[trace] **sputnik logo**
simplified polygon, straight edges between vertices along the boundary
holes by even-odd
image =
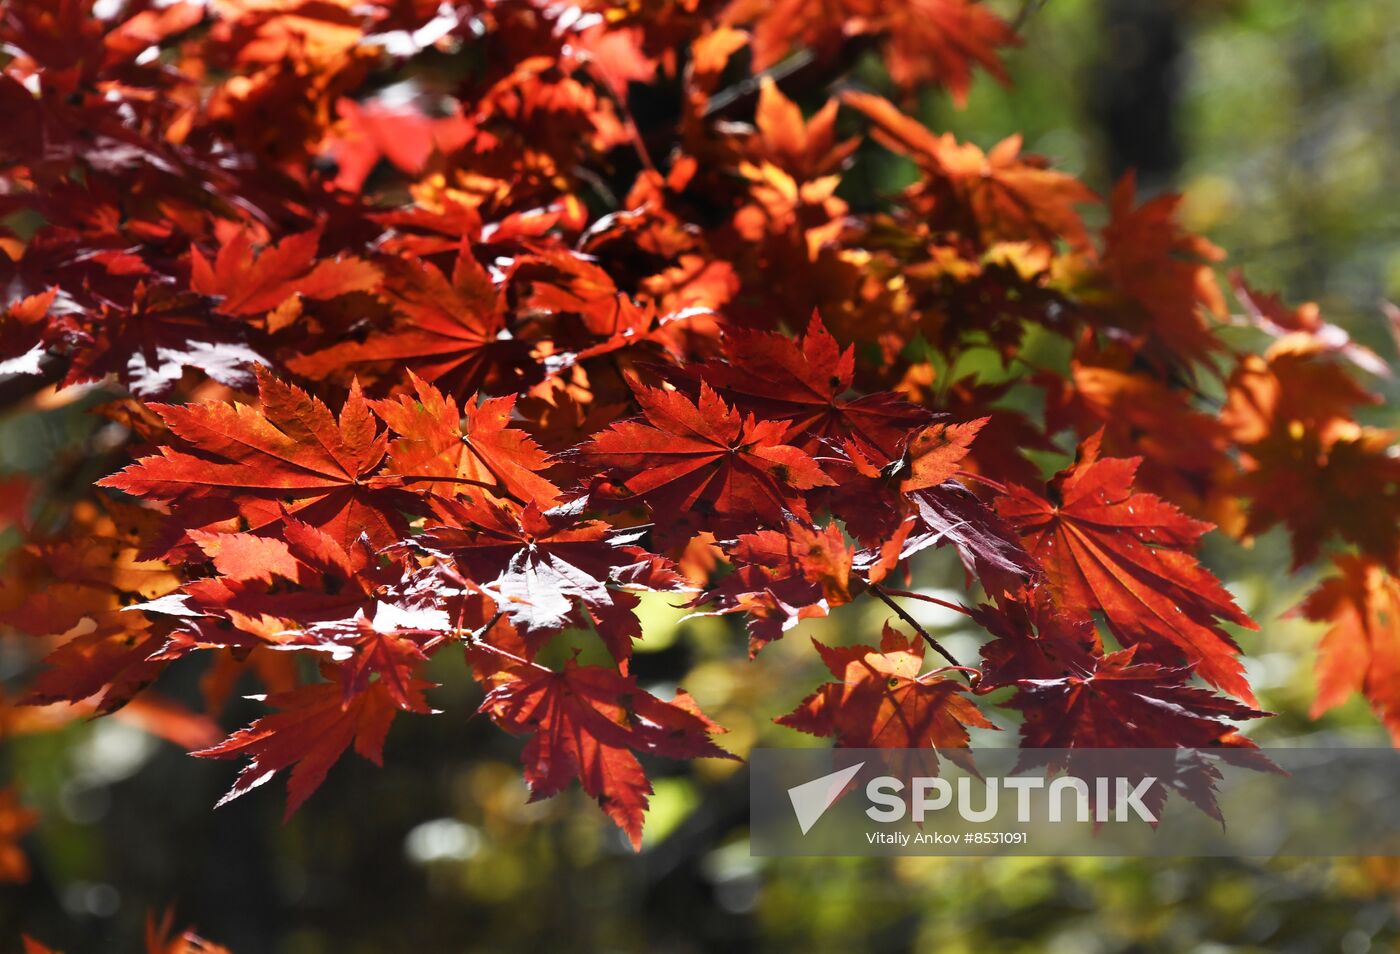
[[[788,789],[788,794],[803,835],[807,834],[816,823],[841,794],[865,763],[861,762]]]

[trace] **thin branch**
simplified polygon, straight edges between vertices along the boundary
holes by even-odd
[[[630,109],[626,92],[619,93],[610,85],[596,62],[591,58],[586,58],[585,62],[588,70],[605,95],[614,103],[628,138],[644,170],[660,175],[652,159]]]
[[[617,101],[621,103],[620,110],[624,125],[624,129],[637,157],[645,170],[660,176],[660,172],[655,165],[631,111],[626,105],[623,99],[617,97]]]
[[[519,665],[552,674],[553,670],[484,641],[482,637],[503,617],[505,611],[499,610],[483,626],[476,630],[467,632],[463,640],[470,647],[483,649],[493,653],[499,657]]]
[[[809,49],[804,49],[785,60],[716,93],[710,97],[705,109],[705,116],[708,118],[727,109],[741,99],[757,95],[764,79],[772,79],[775,83],[779,83],[796,72],[809,66],[815,59],[815,54]]]
[[[484,641],[471,639],[467,642],[471,647],[483,649],[518,665],[548,673],[553,671],[546,667],[509,652]]]
[[[494,616],[480,629],[466,633],[465,636],[457,636],[464,641],[471,644],[488,645],[479,643],[480,637],[490,630],[504,613],[498,610]],[[419,647],[421,653],[426,654],[436,649],[450,638],[449,633],[437,632]],[[461,630],[460,622],[456,629]],[[459,635],[455,633],[451,635]]]
[[[791,99],[817,89],[830,89],[843,81],[847,74],[855,67],[862,55],[876,45],[878,37],[872,34],[858,34],[845,37],[836,51],[819,52],[806,47],[771,67],[717,92],[710,97],[704,111],[704,119],[708,121],[729,117],[747,117],[760,93],[763,80],[769,78]]]
[[[920,634],[929,646],[950,663],[955,668],[967,675],[970,667],[965,667],[912,617],[907,611],[892,599],[889,593],[876,583],[871,583],[868,588],[907,624]],[[973,678],[969,675],[969,683],[974,682]]]
[[[469,632],[467,636],[468,641],[473,642],[480,641],[482,637],[494,627],[496,623],[500,621],[504,614],[504,610],[497,610],[495,613],[484,625],[477,629]]]
[[[1010,490],[1006,485],[1000,482],[973,471],[963,471],[958,474],[959,477],[972,480],[983,484],[1003,494],[1009,494]]]
[[[882,588],[885,593],[889,595],[915,599],[935,604],[962,614],[970,616],[971,612],[964,606],[922,593],[888,588]]]

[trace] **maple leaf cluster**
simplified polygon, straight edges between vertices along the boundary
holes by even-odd
[[[0,11],[0,99],[12,119],[1,128],[0,389],[11,402],[53,387],[105,386],[109,474],[45,520],[15,511],[26,541],[6,564],[0,619],[48,649],[23,702],[103,713],[164,711],[163,730],[211,758],[247,760],[228,798],[287,770],[290,815],[348,748],[377,763],[398,715],[431,713],[428,660],[451,650],[483,688],[482,714],[523,742],[524,775],[537,799],[579,782],[637,846],[650,788],[641,758],[733,757],[714,740],[724,731],[683,691],[653,693],[629,669],[643,592],[746,622],[750,655],[841,605],[876,599],[894,615],[877,645],[815,646],[831,677],[779,723],[851,746],[967,746],[969,727],[991,727],[984,695],[1006,689],[1028,747],[1244,745],[1237,723],[1259,716],[1235,637],[1257,627],[1196,554],[1214,526],[1242,539],[1283,524],[1299,565],[1335,556],[1337,572],[1301,609],[1334,625],[1323,644],[1321,707],[1362,689],[1400,737],[1399,472],[1391,434],[1357,424],[1353,410],[1375,400],[1356,377],[1387,366],[1308,308],[1295,311],[1235,281],[1244,320],[1273,340],[1263,355],[1237,354],[1219,336],[1230,310],[1213,268],[1224,253],[1179,225],[1172,195],[1137,203],[1131,177],[1112,190],[1100,230],[1082,216],[1101,196],[1010,138],[987,150],[926,128],[891,100],[856,88],[848,72],[862,55],[882,57],[896,98],[935,83],[961,102],[977,69],[1002,79],[1012,28],[974,0],[547,2],[543,0],[126,0],[13,0]],[[956,659],[905,610],[911,569],[934,547],[955,551],[967,571],[969,621],[987,634],[980,660]],[[191,656],[209,660],[203,684],[210,717],[250,672],[273,712],[216,743],[199,717],[150,700],[163,670]],[[910,160],[914,183],[876,201],[854,185],[881,149]],[[605,654],[563,661],[549,646],[565,631],[595,639]],[[1044,339],[1062,341],[1068,363],[1036,366]],[[1005,373],[959,372],[960,358],[981,355]],[[1047,482],[1040,463],[1059,453],[1074,461]]]

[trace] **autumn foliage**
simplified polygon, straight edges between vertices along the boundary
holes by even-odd
[[[1331,560],[1333,571],[1298,611],[1332,626],[1321,644],[1319,709],[1360,690],[1400,738],[1400,466],[1391,435],[1356,422],[1385,363],[1320,317],[1216,274],[1223,252],[1177,224],[1175,196],[1138,199],[1130,176],[1103,197],[1010,138],[986,150],[925,128],[907,109],[930,84],[961,102],[978,70],[1002,79],[1013,28],[974,0],[645,0],[560,4],[533,0],[127,0],[14,0],[3,7],[0,394],[11,405],[101,382],[110,437],[96,485],[46,490],[42,507],[6,502],[25,538],[6,563],[0,619],[46,655],[18,703],[0,706],[0,733],[90,712],[134,716],[206,757],[241,763],[229,799],[285,772],[290,815],[348,749],[379,763],[395,719],[435,717],[427,661],[451,653],[482,689],[481,713],[522,741],[524,776],[537,799],[578,783],[638,846],[649,793],[647,758],[729,758],[720,727],[686,693],[641,686],[630,670],[640,592],[744,621],[734,665],[845,603],[880,601],[890,625],[815,651],[831,677],[779,723],[848,746],[964,746],[995,700],[1021,715],[1025,746],[1248,746],[1237,724],[1260,715],[1241,657],[1256,626],[1198,556],[1202,537],[1286,529],[1297,567]],[[907,615],[910,572],[936,547],[954,550],[967,570],[964,611],[986,636],[980,659],[956,659]],[[267,714],[219,742],[208,723],[246,673],[265,685]],[[158,694],[161,672],[192,657],[206,661],[207,713],[185,712]],[[10,840],[33,819],[0,795],[0,877],[24,875]],[[871,190],[867,169],[892,153],[907,165],[907,187]],[[864,58],[884,61],[890,99],[859,88],[850,68]],[[1243,352],[1225,329],[1245,323],[1273,338],[1263,354]],[[606,651],[572,659],[550,647],[566,631]]]

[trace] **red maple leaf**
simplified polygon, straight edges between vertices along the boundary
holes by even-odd
[[[1220,346],[1205,318],[1206,312],[1220,319],[1225,316],[1225,302],[1211,266],[1225,257],[1223,252],[1204,238],[1185,232],[1176,219],[1181,196],[1162,194],[1137,207],[1135,203],[1136,181],[1130,172],[1117,183],[1110,199],[1110,221],[1104,230],[1104,247],[1098,263],[1113,307],[1095,312],[1095,319],[1135,338],[1140,353],[1157,364],[1187,367],[1190,362],[1208,359]]]
[[[293,555],[289,544],[282,539],[246,533],[225,533],[191,530],[187,535],[212,562],[216,571],[226,582],[237,583],[257,581],[270,585],[275,577],[291,580],[298,579],[300,563]],[[327,540],[328,548],[336,546],[333,541]],[[354,572],[347,567],[347,576]]]
[[[754,158],[777,166],[799,181],[812,180],[837,170],[859,145],[858,137],[838,142],[836,138],[836,121],[840,101],[831,99],[809,119],[804,119],[801,108],[784,94],[771,77],[765,76],[761,81],[754,123],[757,132],[748,146]]]
[[[254,368],[268,364],[246,323],[212,316],[199,298],[166,285],[141,283],[137,284],[123,303],[106,302],[83,315],[80,339],[60,321],[51,327],[50,338],[67,337],[73,358],[64,379],[66,385],[100,379],[113,373],[138,396],[147,399],[170,392],[191,369],[232,388],[247,388],[255,384]]]
[[[100,693],[98,712],[115,711],[152,682],[165,667],[163,662],[153,660],[166,642],[162,632],[137,623],[129,629],[102,629],[74,636],[43,658],[47,668],[32,680],[23,701],[30,705],[45,705],[56,702],[78,702]]]
[[[1025,713],[1021,743],[1029,749],[1207,747],[1234,740],[1238,729],[1230,722],[1267,715],[1240,703],[1201,688],[1186,685],[1191,669],[1133,662],[1135,652],[1132,648],[1093,658],[1092,669],[1053,678],[1018,680],[1018,691],[1009,704]]]
[[[935,672],[923,672],[924,647],[886,624],[879,649],[866,645],[833,648],[812,640],[835,680],[820,687],[789,714],[776,719],[777,723],[819,736],[834,736],[840,746],[861,748],[965,748],[969,742],[967,727],[993,728],[966,694],[966,687]]]
[[[1075,206],[1099,201],[1094,193],[1072,176],[1047,168],[1043,162],[1021,155],[1021,136],[1008,137],[986,153],[972,143],[958,143],[951,133],[936,135],[880,96],[848,91],[843,100],[869,117],[875,124],[872,135],[882,145],[917,162],[928,178],[914,187],[916,200],[932,199],[942,225],[980,237],[983,243],[1030,241],[1052,246],[1062,237],[1078,250],[1090,248],[1089,236]]]
[[[250,318],[264,315],[293,298],[328,299],[353,292],[377,290],[381,280],[380,272],[370,263],[355,258],[317,259],[316,254],[322,235],[320,228],[290,236],[254,255],[251,235],[247,229],[236,229],[222,246],[212,264],[195,249],[191,250],[191,288],[195,291],[218,299],[217,309],[225,314]]]
[[[1344,329],[1325,320],[1315,302],[1306,302],[1295,308],[1289,308],[1278,295],[1262,292],[1251,287],[1237,268],[1229,273],[1229,280],[1236,297],[1245,310],[1245,314],[1256,326],[1277,338],[1298,334],[1305,336],[1324,349],[1338,352],[1360,369],[1380,377],[1391,377],[1391,367],[1372,350],[1354,341]]]
[[[184,449],[164,445],[158,455],[142,458],[119,473],[99,481],[99,485],[158,500],[180,503],[187,527],[217,529],[221,522],[240,517],[249,529],[271,531],[289,513],[301,521],[321,528],[347,548],[364,532],[378,545],[389,545],[408,529],[399,508],[415,506],[415,498],[396,488],[397,478],[375,478],[386,452],[387,435],[377,429],[369,404],[355,385],[338,419],[321,401],[259,369],[260,408],[214,401],[187,406],[153,405]]]
[[[534,665],[521,665],[502,670],[481,706],[503,730],[532,736],[521,755],[532,801],[557,794],[575,777],[627,835],[634,848],[640,849],[642,819],[652,788],[636,755],[678,758],[734,758],[713,743],[710,736],[724,730],[708,719],[682,690],[668,703],[641,689],[631,677],[611,669],[568,663],[563,671],[551,671]]]
[[[867,546],[855,557],[855,565],[873,582],[879,582],[904,560],[930,547],[953,544],[970,571],[979,574],[989,589],[1011,589],[1036,569],[1033,559],[1022,549],[1014,530],[981,499],[955,479],[987,417],[959,424],[933,423],[912,434],[900,458],[879,469],[857,447],[848,443],[845,449],[854,471],[832,495],[832,508]],[[891,497],[888,489],[897,486],[901,494]]]
[[[795,627],[802,619],[826,617],[831,609],[852,601],[852,563],[855,550],[835,523],[814,529],[792,520],[781,530],[763,530],[739,536],[733,544],[725,545],[725,554],[735,567],[717,586],[696,598],[692,605],[715,603],[719,608],[713,615],[746,612],[750,656]]]
[[[1217,820],[1222,820],[1214,793],[1221,778],[1217,758],[1265,772],[1276,769],[1232,723],[1266,715],[1236,701],[1187,684],[1190,669],[1134,662],[1135,648],[1103,655],[1091,620],[1063,613],[1050,602],[1043,589],[1020,593],[1021,602],[1007,602],[1002,607],[980,606],[971,616],[998,637],[983,647],[985,666],[979,692],[1014,686],[1015,693],[1007,704],[1023,713],[1021,766],[1039,765],[1087,778],[1102,773],[1109,759],[1121,772],[1124,757],[1104,755],[1102,749],[1133,749],[1128,757],[1162,782],[1147,795],[1147,808],[1159,814],[1169,791],[1180,794]],[[1172,752],[1179,747],[1196,749],[1179,757]]]
[[[414,394],[372,402],[373,409],[397,436],[388,446],[388,459],[383,473],[426,483],[431,491],[445,496],[477,494],[480,487],[493,496],[547,507],[560,497],[560,489],[539,474],[549,468],[548,456],[525,431],[510,426],[515,397],[494,398],[479,402],[473,394],[459,412],[455,402],[423,379],[409,371]]]
[[[994,13],[985,3],[970,0],[887,0],[888,19],[883,23],[888,33],[887,58],[891,79],[901,87],[912,88],[921,83],[938,82],[946,86],[955,104],[964,105],[972,83],[974,66],[980,66],[1003,83],[1009,82],[998,52],[999,47],[1016,45],[1019,39],[1013,28]]]
[[[1024,680],[1052,679],[1092,671],[1097,656],[1102,655],[1102,644],[1091,617],[1065,612],[1054,604],[1045,586],[1025,586],[1010,599],[1000,599],[996,605],[982,604],[969,611],[969,617],[995,637],[981,647],[984,664],[979,688],[984,690]]]
[[[379,600],[401,581],[393,567],[382,567],[363,538],[347,548],[322,530],[286,516],[279,527],[281,538],[192,531],[188,535],[218,574],[188,581],[181,594],[138,605],[145,613],[179,620],[160,657],[177,658],[199,648],[233,648],[243,652],[263,646],[290,649],[336,650],[334,643],[311,634],[320,627],[348,627],[352,643],[358,634],[356,618],[375,615]]]
[[[793,338],[783,334],[734,329],[724,337],[724,361],[708,362],[699,369],[704,380],[737,409],[763,420],[785,420],[791,423],[783,439],[815,455],[823,438],[855,440],[868,455],[893,458],[910,429],[931,419],[931,413],[890,392],[848,396],[854,378],[855,358],[853,345],[843,350],[814,313],[804,338]]]
[[[395,316],[386,327],[371,329],[362,340],[344,341],[291,360],[287,365],[296,372],[318,380],[338,376],[348,368],[371,367],[395,369],[406,367],[461,400],[481,389],[499,393],[516,391],[538,378],[538,370],[529,359],[528,345],[507,333],[506,308],[490,276],[462,243],[449,279],[432,263],[408,256],[386,265],[384,296]]]
[[[1007,78],[996,49],[1018,42],[1015,32],[991,10],[973,0],[838,0],[814,4],[801,0],[778,0],[772,4],[755,0],[735,0],[726,11],[726,19],[738,24],[754,24],[754,70],[764,70],[783,58],[797,42],[820,48],[851,34],[870,34],[882,37],[890,78],[901,87],[911,88],[931,82],[944,84],[957,104],[963,104],[972,81],[973,65],[979,65],[1004,82]]]
[[[376,681],[346,702],[340,687],[333,683],[317,683],[267,697],[266,701],[281,711],[263,717],[214,746],[191,753],[200,757],[224,759],[249,758],[230,790],[219,802],[220,806],[270,779],[275,772],[291,767],[284,818],[289,818],[319,786],[332,766],[353,743],[355,752],[379,766],[386,735],[398,710],[389,687]],[[415,681],[408,687],[417,710],[429,710],[421,694],[430,684]]]
[[[1400,526],[1400,460],[1392,451],[1394,431],[1359,425],[1352,415],[1355,406],[1378,403],[1381,399],[1364,388],[1315,338],[1292,334],[1272,345],[1264,356],[1245,356],[1231,375],[1221,421],[1241,451],[1242,473],[1231,489],[1250,500],[1245,532],[1256,535],[1279,523],[1289,529],[1295,570],[1316,558],[1324,541],[1336,536],[1356,545],[1367,555],[1394,567],[1400,558],[1395,527]]]
[[[34,705],[61,701],[76,703],[99,694],[97,711],[110,712],[127,703],[159,674],[165,664],[150,659],[165,641],[164,629],[144,613],[130,610],[131,604],[166,596],[180,584],[177,575],[163,563],[144,558],[141,549],[155,531],[155,515],[111,500],[100,515],[77,521],[62,538],[31,544],[10,557],[7,568],[13,576],[0,593],[0,621],[38,637],[58,637],[63,641],[45,657],[45,668],[30,682],[24,701]]]
[[[1051,488],[1059,503],[1052,503],[1023,488],[1015,487],[997,501],[998,511],[1020,531],[1029,551],[1043,568],[1056,603],[1066,611],[1082,615],[1101,610],[1110,629],[1127,646],[1143,644],[1153,660],[1186,660],[1206,681],[1246,701],[1253,701],[1235,642],[1219,624],[1218,619],[1255,630],[1259,627],[1239,609],[1218,579],[1198,563],[1190,552],[1212,525],[1186,517],[1179,509],[1155,496],[1131,490],[1140,459],[1099,458],[1100,434],[1082,443],[1078,462],[1057,476]]]
[[[430,524],[414,543],[454,559],[466,576],[484,584],[503,612],[523,632],[538,639],[582,622],[582,609],[616,660],[625,661],[631,654],[631,641],[642,637],[642,627],[633,612],[639,601],[633,590],[679,590],[684,582],[669,561],[633,544],[643,533],[615,530],[603,521],[584,519],[579,504],[543,511],[534,502],[522,509],[482,501],[467,505],[444,501],[437,511],[449,524]]]
[[[59,290],[55,288],[18,298],[10,303],[0,317],[0,342],[0,375],[40,375],[48,358],[45,339],[50,331],[49,315]]]
[[[1354,691],[1363,693],[1396,742],[1400,746],[1400,582],[1377,561],[1353,555],[1339,555],[1334,562],[1340,575],[1326,577],[1293,612],[1308,619],[1331,624],[1320,645],[1317,667],[1318,692],[1311,710],[1314,718],[1345,701]]]
[[[590,463],[607,469],[621,480],[629,497],[644,501],[655,514],[712,514],[718,526],[760,522],[777,525],[791,515],[805,521],[810,519],[803,491],[835,484],[802,449],[783,443],[786,421],[761,421],[730,408],[703,382],[697,405],[678,392],[636,385],[634,389],[647,422],[631,421],[616,424],[582,447],[581,456]]]
[[[961,463],[970,453],[972,443],[989,418],[954,424],[936,423],[920,429],[909,441],[898,473],[901,478],[899,488],[904,494],[937,487],[958,473]]]
[[[404,608],[391,603],[377,603],[372,617],[362,610],[353,617],[317,624],[307,628],[308,648],[327,651],[340,663],[337,669],[346,702],[375,685],[384,687],[396,707],[403,710],[427,712],[426,704],[416,689],[415,672],[428,657],[424,647],[428,640],[437,640],[452,627],[445,611]]]
[[[338,166],[337,187],[358,193],[381,157],[404,173],[419,174],[435,151],[449,152],[458,147],[470,135],[470,127],[459,115],[436,119],[426,115],[411,104],[402,106],[374,100],[361,103],[342,97],[335,105],[341,119],[341,132],[327,144],[326,151]]]
[[[176,630],[157,658],[175,659],[197,649],[230,648],[242,655],[261,648],[322,653],[335,660],[347,701],[368,686],[376,674],[399,708],[412,711],[422,705],[412,688],[418,664],[427,659],[425,645],[438,645],[453,626],[447,611],[434,605],[426,606],[393,566],[381,566],[362,538],[349,551],[318,529],[289,518],[281,526],[286,539],[189,531],[189,536],[212,562],[219,576],[188,582],[183,595],[140,605],[145,611],[178,619]]]

